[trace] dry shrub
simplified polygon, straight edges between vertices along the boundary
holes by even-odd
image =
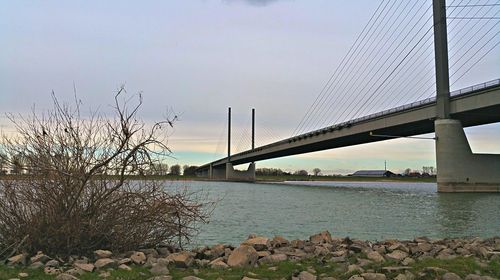
[[[12,176],[0,180],[0,257],[15,251],[33,252],[40,250],[53,255],[87,254],[96,249],[106,248],[117,251],[122,251],[165,244],[183,245],[196,232],[196,224],[207,221],[209,202],[184,189],[173,193],[165,191],[162,181],[136,179],[146,173],[163,157],[171,154],[166,144],[166,135],[176,119],[175,116],[149,126],[138,119],[137,113],[143,101],[139,94],[139,103],[130,108],[130,101],[121,101],[125,92],[122,87],[115,96],[114,117],[108,118],[97,112],[91,112],[85,117],[81,116],[80,101],[75,102],[75,106],[61,105],[53,94],[54,108],[40,116],[34,112],[29,116],[9,116],[17,130],[17,134],[9,136],[3,135],[0,155],[9,162],[22,160],[22,175]]]

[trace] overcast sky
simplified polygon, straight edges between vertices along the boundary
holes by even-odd
[[[168,110],[174,110],[181,117],[169,142],[175,157],[169,163],[202,165],[223,155],[225,135],[227,107],[233,107],[234,125],[233,149],[244,149],[249,137],[239,140],[249,133],[251,107],[257,110],[257,145],[290,136],[307,109],[339,63],[380,2],[369,0],[352,1],[346,0],[249,0],[87,1],[0,1],[0,113],[29,111],[34,103],[39,110],[49,107],[51,90],[62,100],[72,101],[74,83],[79,96],[87,107],[108,111],[113,99],[113,92],[124,83],[129,94],[143,92],[144,105],[140,115],[148,121],[159,120]],[[385,159],[390,170],[399,171],[407,167],[420,168],[424,165],[435,166],[434,141],[400,139],[260,162],[257,167],[277,167],[287,170],[320,168],[326,173],[348,173],[358,169],[383,169]],[[500,153],[500,124],[466,129],[474,152]],[[455,86],[465,86],[500,78],[500,56],[498,48]],[[1,128],[6,132],[12,129],[4,117],[0,117]]]

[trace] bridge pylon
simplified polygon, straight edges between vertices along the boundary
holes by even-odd
[[[228,136],[227,159],[225,164],[220,164],[216,166],[210,163],[208,170],[204,172],[200,170],[199,176],[206,177],[212,180],[242,181],[247,182],[254,182],[256,178],[255,171],[255,162],[251,162],[246,170],[235,170],[231,161],[231,109],[229,106],[228,111]],[[251,149],[254,150],[255,148],[255,109],[252,109],[252,130]]]
[[[473,154],[460,121],[456,120],[450,118],[450,97],[448,56],[447,33],[446,0],[433,0],[434,37],[436,80],[436,119],[434,124],[436,139],[436,152],[437,180],[438,192],[500,192],[500,155],[488,154]]]
[[[438,192],[500,192],[500,154],[476,154],[472,152],[462,126],[459,120],[447,119],[439,119],[435,120],[436,148],[437,180]]]

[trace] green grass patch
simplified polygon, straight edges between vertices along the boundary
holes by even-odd
[[[219,278],[226,280],[239,280],[245,276],[252,278],[263,279],[290,279],[294,275],[298,275],[301,271],[314,270],[315,274],[320,278],[325,277],[334,277],[340,280],[346,280],[357,272],[346,273],[346,268],[343,264],[339,264],[324,260],[320,258],[313,258],[298,262],[290,261],[281,262],[274,265],[262,265],[258,267],[248,268],[213,269],[209,268],[195,268],[183,269],[170,267],[170,275],[175,279],[181,279],[186,276],[190,276],[195,275],[200,278],[207,280],[215,280]],[[434,279],[444,273],[431,273],[427,272],[425,276],[418,276],[419,273],[424,272],[427,267],[438,267],[457,274],[463,278],[469,274],[480,274],[500,279],[500,260],[492,261],[484,265],[480,265],[474,258],[469,258],[459,257],[452,260],[426,259],[417,261],[412,265],[410,271],[419,279]],[[12,278],[18,278],[19,272],[26,272],[30,276],[22,279],[31,279],[50,280],[55,279],[55,276],[45,275],[42,269],[34,270],[22,267],[9,267],[4,265],[0,265],[0,280],[4,280]],[[105,279],[114,280],[144,280],[148,279],[152,276],[148,269],[143,267],[132,266],[132,271],[116,270],[110,271],[111,275]],[[383,263],[373,263],[364,267],[365,271],[369,269],[379,273],[383,273],[382,268],[386,266],[400,266],[395,261],[388,261]],[[99,277],[100,272],[85,273],[84,275],[77,277],[82,280],[88,280],[103,279]],[[386,273],[387,279],[391,279],[401,272]]]

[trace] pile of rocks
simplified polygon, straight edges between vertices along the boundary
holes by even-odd
[[[115,254],[107,250],[96,250],[93,258],[73,256],[66,260],[50,257],[40,252],[30,258],[25,253],[7,259],[9,265],[25,265],[31,268],[43,268],[46,274],[57,275],[57,279],[64,280],[68,279],[73,280],[86,272],[98,271],[102,277],[107,277],[111,269],[131,270],[131,264],[147,267],[154,276],[154,280],[169,280],[169,265],[181,268],[206,267],[217,269],[224,269],[232,267],[252,267],[264,264],[271,266],[286,260],[295,261],[312,258],[317,258],[338,263],[345,273],[359,273],[349,278],[355,280],[385,280],[387,275],[365,268],[374,263],[380,263],[390,260],[398,265],[382,268],[384,273],[397,273],[397,280],[416,279],[426,275],[413,275],[410,271],[410,265],[417,260],[425,258],[452,259],[460,256],[476,258],[478,263],[485,265],[489,261],[500,258],[500,238],[482,239],[478,238],[464,239],[449,239],[433,240],[423,237],[408,241],[389,240],[374,242],[332,237],[328,230],[312,236],[307,240],[288,240],[280,236],[269,239],[261,236],[251,235],[237,247],[221,244],[210,247],[195,248],[189,251],[177,251],[171,248],[146,249],[125,253]],[[428,267],[425,272],[443,274],[443,279],[462,279],[457,275],[438,268]],[[313,280],[317,278],[314,271],[304,271],[291,277],[295,280]],[[464,279],[494,279],[486,276],[469,275]],[[199,279],[195,277],[190,280]]]

